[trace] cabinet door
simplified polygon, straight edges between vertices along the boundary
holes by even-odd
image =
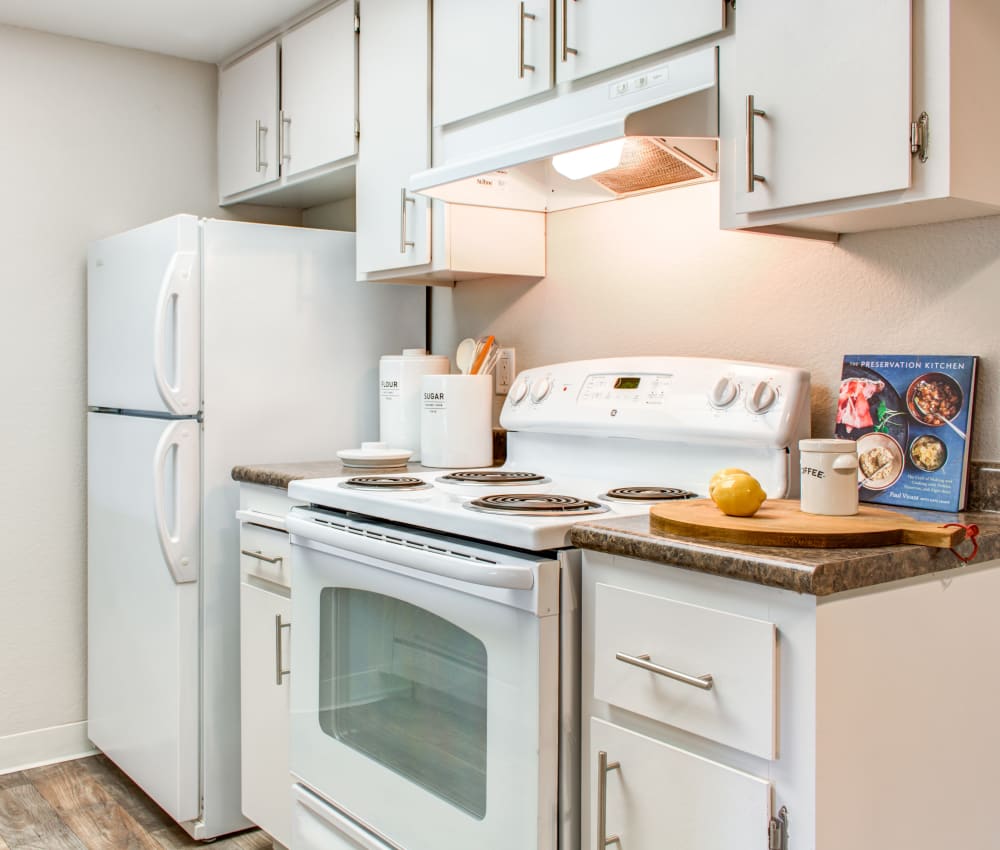
[[[739,0],[734,44],[721,58],[720,116],[723,160],[720,175],[730,208],[738,213],[768,210],[906,188],[910,182],[909,140],[911,67],[910,0],[817,0],[805,4],[795,0]],[[753,108],[764,114],[749,116],[748,96],[753,96]],[[750,174],[760,177],[749,192]]]
[[[558,28],[556,35],[556,82],[572,80],[634,60],[720,31],[725,28],[725,0],[589,0],[556,0]]]
[[[355,121],[357,117],[356,54],[356,35],[354,27],[354,2],[343,1],[288,33],[282,38],[281,53],[282,80],[281,85],[281,145],[282,175],[294,175],[357,153]]]
[[[619,837],[619,846],[631,850],[663,850],[667,848],[697,848],[701,850],[759,850],[767,845],[768,827],[771,815],[771,787],[768,781],[592,717],[587,768],[590,819],[584,847],[603,850],[602,838]],[[600,775],[600,752],[606,753],[608,765],[619,765]],[[603,802],[605,835],[599,836]],[[606,798],[599,792],[602,779],[606,784]]]
[[[361,53],[359,79],[361,123],[364,129],[357,166],[357,267],[359,278],[374,271],[426,264],[431,262],[429,200],[424,196],[408,194],[405,189],[410,175],[430,166],[430,106],[429,102],[430,46],[430,10],[428,0],[384,0],[378,5],[365,6],[364,49]]]
[[[434,125],[439,126],[504,105],[550,88],[552,84],[552,35],[551,0],[435,0],[433,7],[433,55]]]
[[[291,812],[289,752],[289,691],[288,676],[279,673],[289,669],[290,630],[280,625],[290,623],[291,605],[289,598],[241,583],[241,738],[242,766],[241,773],[243,814],[285,846],[291,845]]]
[[[277,179],[279,175],[278,148],[278,46],[272,41],[219,72],[218,154],[219,158],[219,194],[224,197],[256,187]]]

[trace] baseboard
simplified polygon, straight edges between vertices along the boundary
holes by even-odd
[[[0,737],[0,774],[4,774],[90,755],[97,752],[87,737],[87,721],[74,723],[51,727],[8,736]]]

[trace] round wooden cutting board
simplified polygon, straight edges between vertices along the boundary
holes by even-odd
[[[724,515],[709,498],[693,500],[666,502],[650,507],[650,522],[653,530],[691,538],[751,545],[818,548],[853,548],[907,543],[943,548],[952,548],[964,539],[965,529],[961,527],[947,528],[942,525],[915,520],[895,512],[863,504],[856,516],[842,517],[825,516],[802,513],[799,500],[768,500],[753,517],[735,517]]]

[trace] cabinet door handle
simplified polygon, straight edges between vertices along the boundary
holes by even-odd
[[[602,750],[598,752],[598,768],[597,833],[597,848],[603,848],[614,843],[620,843],[620,835],[607,836],[607,776],[610,771],[620,769],[620,762],[608,762],[608,753]]]
[[[714,682],[713,677],[710,673],[699,676],[693,676],[667,668],[651,662],[649,654],[630,655],[619,651],[615,656],[617,660],[656,674],[705,690],[712,690]]]
[[[278,137],[279,157],[282,163],[290,160],[290,128],[291,120],[283,110],[279,110],[279,133]]]
[[[766,182],[764,177],[756,174],[754,161],[755,155],[755,118],[760,117],[766,117],[766,112],[755,107],[754,95],[747,95],[746,102],[746,164],[747,192],[753,193],[757,182]]]
[[[519,16],[519,68],[518,73],[519,79],[525,78],[525,71],[535,71],[535,65],[525,64],[525,20],[536,20],[536,14],[525,12],[525,2],[521,2]]]
[[[578,55],[577,49],[568,46],[568,4],[569,0],[563,0],[562,5],[562,23],[563,27],[562,40],[562,62],[568,61],[568,55]]]
[[[267,168],[267,164],[266,160],[262,160],[262,135],[266,138],[268,129],[260,120],[256,120],[256,171],[258,173]]]
[[[282,622],[281,614],[275,615],[275,684],[280,687],[283,682],[283,676],[290,674],[290,670],[282,668],[282,663],[282,629],[288,629],[290,633],[291,624]]]
[[[415,204],[415,198],[408,197],[405,187],[401,190],[401,220],[400,243],[400,253],[405,254],[408,247],[414,247],[416,242],[407,240],[407,203]]]
[[[250,551],[250,550],[241,549],[241,554],[271,564],[280,564],[284,561],[282,556],[269,556],[265,555],[259,550]]]

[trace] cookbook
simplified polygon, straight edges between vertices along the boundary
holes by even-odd
[[[836,437],[857,440],[859,499],[866,502],[945,511],[959,511],[965,507],[977,356],[916,355],[844,355],[835,426]]]

